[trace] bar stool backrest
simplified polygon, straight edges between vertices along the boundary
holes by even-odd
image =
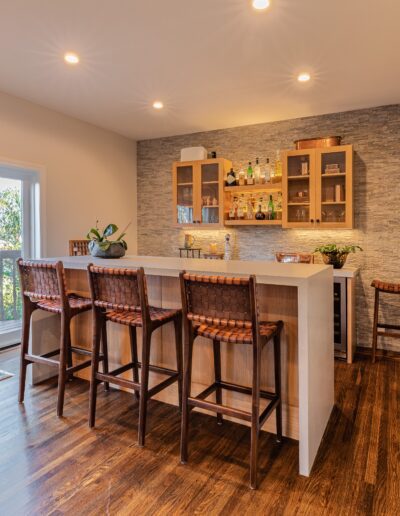
[[[22,295],[32,300],[56,300],[60,299],[66,302],[67,298],[66,289],[65,277],[63,265],[61,261],[55,262],[43,262],[25,261],[21,258],[17,260],[20,276]]]
[[[69,240],[69,255],[72,256],[82,256],[89,255],[89,249],[88,245],[90,241],[91,240],[83,239],[76,239],[74,240]]]
[[[196,322],[226,326],[231,328],[236,327],[253,328],[254,333],[258,333],[258,321],[255,291],[255,277],[245,278],[218,276],[208,276],[191,274],[182,271],[180,275],[184,318]]]
[[[136,270],[121,268],[108,268],[89,264],[88,268],[89,282],[93,305],[98,308],[125,311],[141,311],[143,319],[149,315],[149,310],[145,277],[143,268]]]
[[[310,253],[285,253],[279,252],[274,256],[276,256],[276,260],[279,262],[288,263],[305,263],[310,264],[314,263],[314,255]]]

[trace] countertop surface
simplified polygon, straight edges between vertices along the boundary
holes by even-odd
[[[61,260],[66,269],[84,270],[90,262],[100,266],[116,268],[134,268],[143,267],[146,274],[153,275],[177,277],[182,270],[200,273],[237,275],[244,276],[252,274],[256,275],[258,283],[264,283],[299,286],[321,275],[332,273],[332,267],[321,264],[297,264],[279,263],[272,261],[215,260],[171,257],[139,256],[132,255],[117,259],[104,259],[94,258],[90,256],[58,257],[45,259],[49,261]]]

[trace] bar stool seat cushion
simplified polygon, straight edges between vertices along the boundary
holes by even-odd
[[[374,281],[373,279],[371,286],[379,290],[386,292],[395,293],[399,293],[400,295],[400,283],[395,283],[382,281],[377,279],[375,279]]]
[[[105,313],[107,320],[114,322],[131,326],[136,326],[140,327],[143,325],[142,316],[139,307],[137,311],[119,310],[108,311]],[[155,307],[149,307],[150,317],[152,322],[164,324],[175,319],[177,315],[181,313],[181,309],[167,309]]]
[[[235,326],[232,327],[228,325],[211,325],[198,323],[194,322],[194,329],[197,335],[219,341],[231,343],[235,343],[252,344],[253,340],[252,329],[251,325]],[[267,322],[259,322],[260,335],[268,339],[274,335],[281,327],[281,323]]]
[[[92,307],[92,303],[91,299],[86,298],[79,296],[76,294],[68,294],[68,299],[70,307],[72,313],[75,314],[90,310]],[[34,303],[38,308],[54,313],[62,313],[62,307],[60,299],[42,299]]]

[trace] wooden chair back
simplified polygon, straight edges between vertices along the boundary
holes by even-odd
[[[93,306],[104,310],[109,309],[121,311],[141,311],[143,319],[149,320],[149,308],[145,275],[143,268],[135,270],[123,268],[108,268],[89,264],[87,268],[91,295]]]
[[[72,256],[85,256],[90,254],[89,251],[88,245],[90,241],[91,240],[84,239],[86,240],[80,239],[82,240],[76,239],[78,240],[69,240],[69,255]]]
[[[256,284],[255,277],[242,278],[219,276],[208,276],[191,274],[182,271],[180,275],[183,313],[184,319],[194,322],[226,326],[227,328],[240,327],[253,328],[253,333],[258,335],[258,317],[256,303]]]
[[[287,253],[279,252],[274,256],[276,256],[276,260],[279,262],[288,263],[305,263],[310,264],[314,263],[314,255],[310,253],[303,253],[299,252],[293,253]]]
[[[55,262],[43,262],[25,261],[21,258],[17,261],[20,277],[21,293],[23,297],[24,309],[34,305],[35,301],[44,300],[60,300],[61,306],[65,313],[69,313],[69,307],[64,268],[61,261]]]

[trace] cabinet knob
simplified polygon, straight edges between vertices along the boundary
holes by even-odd
[[[310,219],[310,223],[314,223],[314,219]]]
[[[319,223],[320,223],[320,219],[316,219],[316,222]]]

